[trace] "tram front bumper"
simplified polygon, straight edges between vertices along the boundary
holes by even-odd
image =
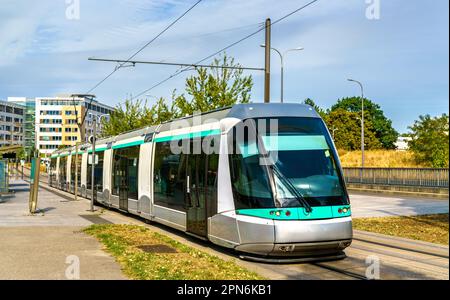
[[[331,254],[341,252],[351,244],[352,238],[352,224],[351,217],[339,218],[321,220],[295,221],[285,221],[273,220],[273,237],[271,242],[256,243],[252,241],[241,240],[241,244],[235,250],[259,255],[280,256],[318,256]],[[242,236],[247,226],[238,226]],[[253,223],[252,230],[255,230]],[[267,232],[267,226],[265,231]]]

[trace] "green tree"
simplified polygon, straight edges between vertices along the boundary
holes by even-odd
[[[154,124],[150,110],[146,106],[146,102],[143,103],[140,99],[134,102],[131,100],[127,99],[124,104],[118,104],[115,109],[111,114],[109,119],[107,122],[103,117],[102,122],[102,131],[101,136],[106,137],[115,135],[135,129],[144,127],[148,125]]]
[[[183,93],[177,96],[175,91],[173,92],[171,105],[163,98],[159,98],[155,104],[150,108],[147,107],[147,102],[126,100],[124,104],[119,104],[111,115],[109,121],[102,119],[103,130],[102,131],[102,136],[113,136],[127,131],[161,123],[176,118],[191,115],[195,112],[204,112],[232,105],[236,103],[248,103],[253,82],[251,76],[243,76],[243,69],[232,69],[220,68],[220,66],[231,67],[239,67],[240,65],[236,63],[234,59],[224,55],[214,60],[211,64],[218,67],[210,69],[200,68],[196,69],[197,73],[186,79],[186,93],[192,97],[188,100]]]
[[[419,163],[423,163],[431,167],[438,168],[449,167],[449,117],[446,113],[438,117],[433,118],[429,115],[419,116],[419,120],[416,120],[414,124],[408,128],[412,131],[409,135],[412,139],[409,143],[409,147],[414,153],[415,160]]]
[[[167,121],[175,118],[174,109],[167,104],[165,99],[161,97],[162,98],[159,98],[155,105],[152,106],[151,109],[146,112],[144,123],[151,125],[158,124],[160,124]]]
[[[21,160],[27,159],[26,158],[27,154],[24,148],[21,148],[17,153],[17,158]]]
[[[397,131],[392,127],[392,121],[387,118],[379,105],[373,102],[368,99],[364,99],[365,122],[367,120],[372,123],[376,138],[381,142],[383,148],[388,149],[395,149],[395,143],[399,135]],[[331,107],[331,111],[334,111],[338,109],[343,109],[350,112],[361,113],[361,97],[350,97],[338,100],[336,104]]]
[[[334,140],[337,148],[345,150],[357,150],[361,149],[361,129],[360,114],[342,109],[336,109],[328,113],[324,119],[332,135],[334,130]],[[369,150],[372,149],[377,149],[381,148],[381,142],[376,138],[372,123],[369,119],[365,124],[364,141],[365,139],[365,148]],[[367,116],[368,112],[364,115]]]
[[[218,66],[227,67],[241,67],[235,62],[234,58],[230,58],[225,54],[213,60],[212,65],[217,66],[218,68],[207,69],[203,68],[196,68],[197,74],[189,77],[186,81],[186,93],[191,96],[188,100],[184,94],[174,98],[173,110],[175,115],[180,116],[190,115],[196,112],[204,112],[232,105],[238,103],[248,103],[250,98],[250,93],[253,85],[253,81],[250,75],[244,77],[242,69],[234,69],[220,68]]]

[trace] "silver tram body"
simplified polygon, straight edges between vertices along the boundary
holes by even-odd
[[[329,133],[322,119],[310,106],[299,104],[240,104],[233,107],[189,117],[96,141],[94,196],[98,203],[136,215],[175,228],[253,257],[276,260],[280,257],[342,257],[342,250],[350,245],[352,238],[352,226],[350,205],[338,157]],[[90,199],[92,191],[91,175],[92,161],[92,146],[86,143],[75,153],[74,147],[57,151],[52,155],[50,185],[74,193],[75,155],[79,156],[78,194]],[[244,142],[236,141],[236,128],[249,120],[253,120],[245,130],[255,133],[256,139],[266,146],[275,136],[280,164],[275,170],[261,163],[261,152],[257,143],[244,136]],[[276,120],[279,133],[261,135],[255,124],[258,119],[267,125],[270,120]],[[216,151],[194,151],[193,147],[206,144],[213,147]],[[233,146],[241,150],[232,152]],[[173,145],[183,149],[178,152]]]

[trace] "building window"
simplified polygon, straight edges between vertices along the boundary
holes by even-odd
[[[65,141],[77,141],[77,136],[66,136],[65,139]]]

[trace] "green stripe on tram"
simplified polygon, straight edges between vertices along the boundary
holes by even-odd
[[[102,152],[108,149],[106,148],[108,147],[98,147],[100,148],[96,148],[95,151],[96,152]],[[89,149],[88,152],[90,154],[93,152],[92,149]]]
[[[213,135],[220,135],[221,133],[220,129],[215,129],[213,130],[209,130],[196,132],[183,134],[178,135],[161,137],[155,138],[154,142],[164,142],[176,140],[188,139],[193,138],[198,138]]]
[[[140,145],[144,143],[144,140],[137,140],[139,141],[135,141],[127,143],[121,144],[117,144],[112,146],[112,149],[117,149],[131,147]]]
[[[349,205],[342,206],[330,206],[312,207],[312,212],[308,214],[303,207],[282,208],[256,209],[244,209],[236,210],[237,215],[242,215],[262,218],[266,219],[281,220],[315,220],[324,219],[339,218],[351,216],[351,210]]]

